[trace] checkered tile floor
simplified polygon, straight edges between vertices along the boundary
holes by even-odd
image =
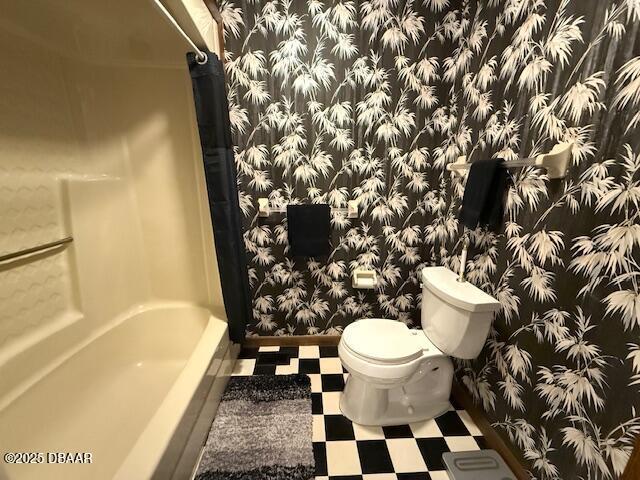
[[[481,433],[465,411],[454,407],[438,418],[413,424],[388,427],[365,427],[354,424],[342,415],[339,408],[339,398],[348,374],[344,371],[338,356],[337,347],[302,346],[298,347],[267,347],[243,349],[233,371],[233,375],[278,374],[306,373],[311,378],[313,422],[313,446],[316,463],[316,480],[450,480],[442,461],[442,453],[450,451],[465,451],[486,448]]]

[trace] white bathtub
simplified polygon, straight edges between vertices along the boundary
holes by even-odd
[[[175,437],[186,437],[179,432],[189,405],[193,408],[194,395],[202,389],[203,378],[222,374],[223,359],[229,347],[226,322],[212,316],[208,310],[188,304],[158,303],[135,308],[114,323],[111,327],[72,353],[58,366],[31,387],[0,412],[0,452],[45,452],[45,464],[9,465],[0,461],[0,475],[13,479],[108,479],[139,480],[158,475],[157,470],[170,445],[176,450]],[[86,452],[92,455],[92,464],[68,465],[47,464],[46,452]]]

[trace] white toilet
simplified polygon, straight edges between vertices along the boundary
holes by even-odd
[[[361,319],[345,328],[339,346],[339,357],[350,374],[340,400],[341,412],[353,422],[364,425],[397,425],[433,418],[448,410],[453,376],[453,365],[449,356],[465,359],[472,359],[478,356],[486,340],[494,314],[501,307],[497,300],[468,282],[459,282],[455,273],[444,267],[427,267],[422,270],[422,330],[411,330],[401,322],[385,319]]]

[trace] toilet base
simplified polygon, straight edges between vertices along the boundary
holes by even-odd
[[[375,426],[387,426],[398,425],[427,420],[438,416],[447,411],[450,406],[449,399],[452,385],[453,369],[449,358],[444,357],[435,361],[430,361],[414,375],[412,379],[401,385],[390,388],[378,385],[353,373],[348,377],[345,387],[340,399],[340,408],[344,416],[356,424]],[[439,368],[433,370],[435,363]]]
[[[366,426],[390,426],[401,425],[428,420],[437,417],[449,410],[450,405],[449,401],[432,404],[425,404],[414,407],[413,413],[409,413],[407,408],[398,401],[390,401],[383,416],[377,418],[373,418],[365,414],[361,411],[350,409],[349,405],[344,401],[344,396],[342,396],[340,402],[340,409],[344,416],[355,423]]]

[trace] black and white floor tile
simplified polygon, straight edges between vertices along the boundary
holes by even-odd
[[[273,347],[243,348],[232,375],[281,374],[304,373],[310,375],[312,390],[313,430],[313,445],[316,463],[316,480],[450,480],[442,461],[442,453],[450,451],[466,451],[486,448],[481,433],[466,411],[452,406],[450,410],[438,418],[412,424],[389,427],[367,427],[354,424],[342,415],[339,408],[339,398],[348,374],[344,370],[339,359],[336,347],[301,346],[297,347]]]

